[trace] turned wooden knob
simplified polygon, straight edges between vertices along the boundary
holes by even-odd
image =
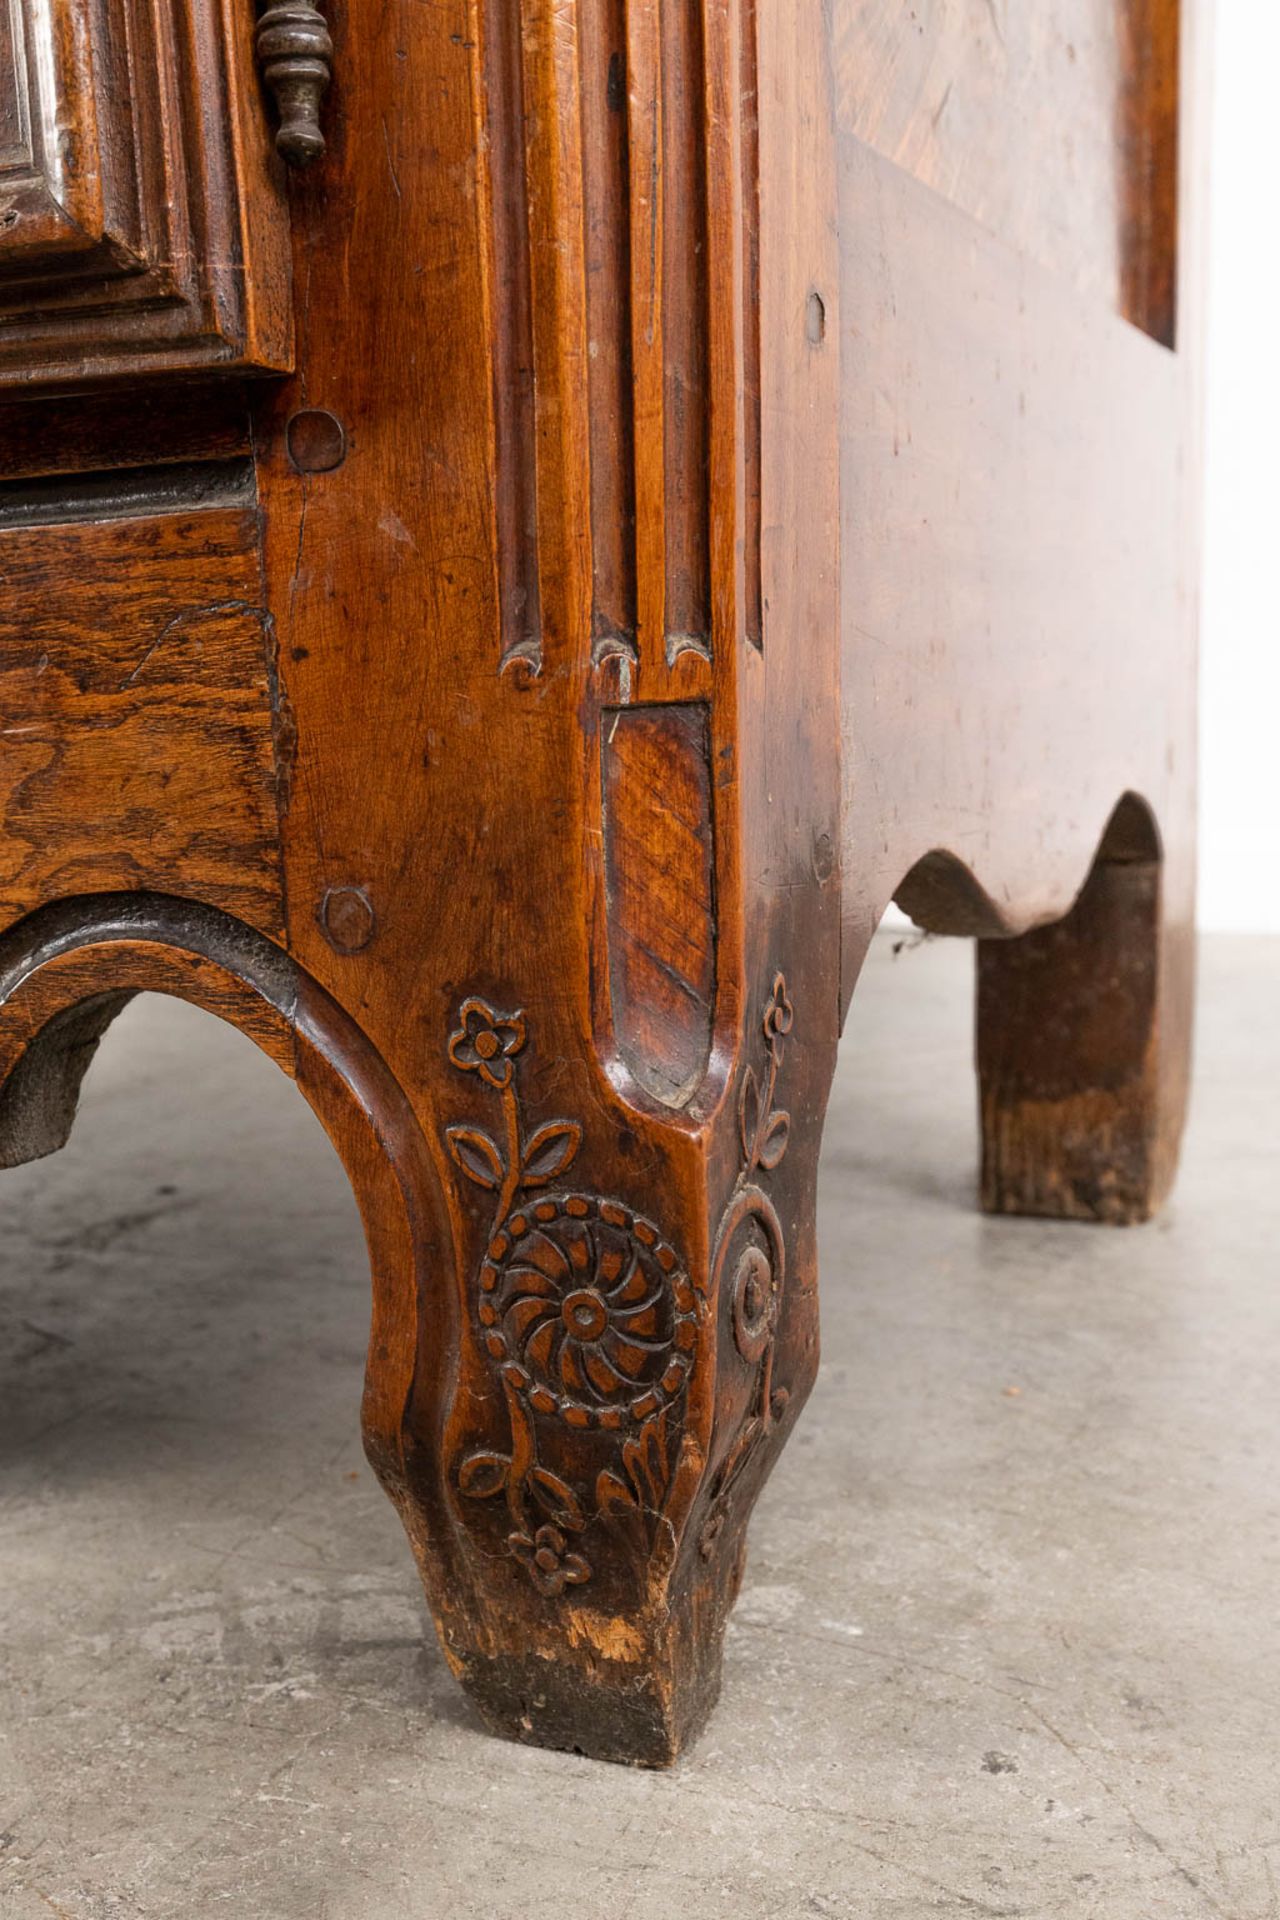
[[[259,17],[255,47],[262,75],[275,100],[279,118],[275,143],[278,151],[290,166],[305,167],[326,150],[319,120],[320,101],[331,79],[333,45],[323,16],[312,0],[274,0]]]

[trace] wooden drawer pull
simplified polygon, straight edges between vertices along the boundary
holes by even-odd
[[[274,0],[262,13],[257,26],[256,51],[261,73],[275,100],[279,118],[275,142],[277,150],[291,167],[306,167],[326,150],[319,119],[320,103],[331,77],[333,45],[325,20],[314,0]]]

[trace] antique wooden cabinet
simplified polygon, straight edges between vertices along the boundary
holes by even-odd
[[[671,1760],[712,1706],[751,1505],[812,1384],[818,1353],[813,1192],[839,1026],[874,927],[895,894],[923,926],[976,937],[985,1205],[1121,1223],[1145,1217],[1171,1182],[1185,1097],[1192,977],[1200,114],[1206,25],[1195,0],[596,0],[9,0],[0,13],[0,1154],[11,1165],[62,1143],[94,1045],[133,993],[177,993],[234,1021],[294,1076],[344,1160],[368,1227],[373,1315],[363,1418],[369,1456],[405,1520],[450,1665],[493,1725],[517,1737],[650,1764]]]

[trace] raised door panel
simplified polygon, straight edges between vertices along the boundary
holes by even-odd
[[[253,64],[253,9],[221,0],[0,0],[0,388],[84,384],[174,370],[286,370],[291,360],[287,212]]]
[[[109,274],[137,271],[143,263],[138,184],[131,142],[118,138],[127,109],[128,73],[122,57],[126,44],[120,0],[88,7],[40,4],[40,0],[6,0],[0,15],[0,125],[4,129],[0,162],[0,274],[5,282],[55,281],[95,272]],[[99,117],[99,96],[107,113],[107,125]]]

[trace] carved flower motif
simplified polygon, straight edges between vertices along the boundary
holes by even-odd
[[[615,1203],[569,1194],[551,1197],[508,1220],[483,1269],[480,1316],[495,1356],[512,1362],[535,1410],[558,1411],[572,1424],[620,1425],[625,1420],[646,1418],[680,1392],[691,1364],[695,1330],[693,1292],[674,1255],[651,1226]]]
[[[557,1597],[567,1585],[582,1584],[590,1578],[590,1568],[581,1555],[569,1551],[565,1535],[555,1526],[543,1525],[532,1538],[526,1533],[514,1533],[509,1538],[510,1551],[525,1566],[538,1590],[547,1597]]]
[[[765,1036],[771,1044],[789,1034],[793,1026],[794,1012],[788,993],[784,976],[779,972],[775,977],[771,997],[765,1011],[763,1022]]]
[[[526,1034],[524,1014],[500,1015],[482,1000],[471,998],[463,1003],[460,1013],[463,1024],[450,1038],[448,1046],[449,1057],[455,1066],[464,1071],[478,1071],[487,1083],[500,1091],[510,1084],[513,1070],[512,1059],[524,1046]]]

